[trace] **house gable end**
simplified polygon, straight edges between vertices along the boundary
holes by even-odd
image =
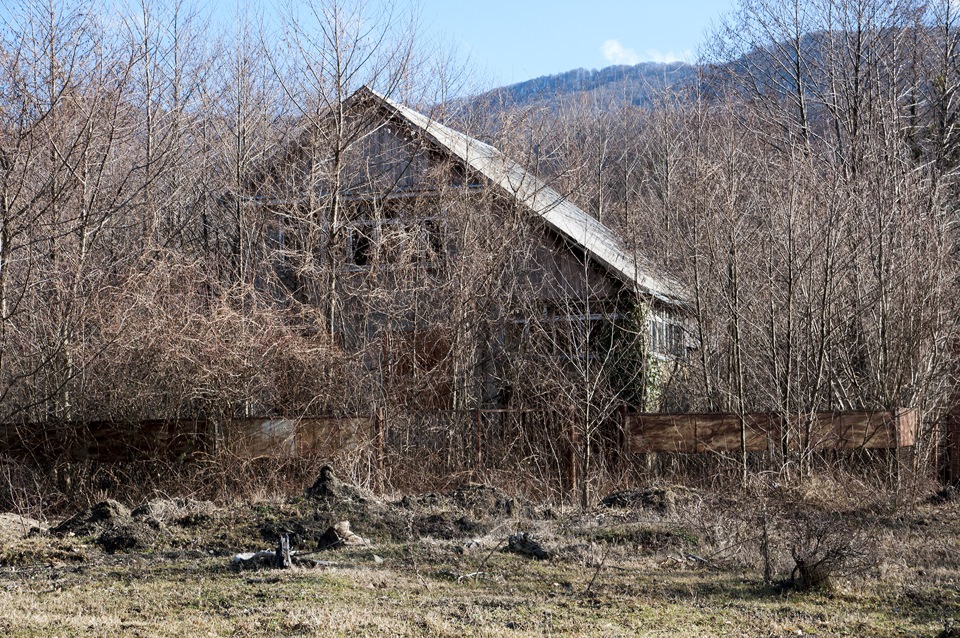
[[[612,230],[578,207],[491,146],[447,127],[364,86],[351,98],[380,104],[391,115],[405,121],[412,130],[424,135],[447,154],[462,161],[467,171],[477,172],[542,219],[552,230],[571,241],[605,269],[607,273],[661,304],[683,308],[689,296],[680,284],[662,276],[655,276],[642,255],[630,252]]]

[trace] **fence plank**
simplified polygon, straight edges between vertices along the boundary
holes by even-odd
[[[741,426],[746,427],[747,451],[767,451],[772,443],[780,442],[784,425],[780,415],[771,413],[757,413],[745,414],[742,419],[736,414],[663,414],[631,413],[624,416],[632,453],[681,452],[686,453],[739,451]],[[801,442],[809,449],[824,450],[889,449],[912,446],[915,440],[916,410],[903,408],[892,412],[820,412],[808,417],[791,419],[792,430],[802,433],[799,441],[794,437],[794,444]]]
[[[945,423],[946,451],[947,459],[945,480],[949,483],[960,483],[960,419],[955,411]]]

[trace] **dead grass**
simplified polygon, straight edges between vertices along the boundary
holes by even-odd
[[[960,503],[921,504],[898,511],[875,509],[826,512],[871,535],[876,559],[868,570],[838,575],[832,592],[800,592],[777,583],[765,584],[755,536],[756,494],[742,499],[703,494],[673,509],[605,509],[559,514],[550,509],[508,503],[491,491],[474,490],[398,503],[350,504],[357,532],[374,538],[375,546],[318,554],[335,565],[288,570],[235,570],[230,563],[231,552],[268,547],[266,533],[289,525],[326,524],[338,504],[300,499],[202,511],[202,517],[170,515],[149,552],[105,555],[90,538],[34,536],[5,544],[0,550],[0,636],[380,636],[796,636],[936,636],[948,622],[960,621]],[[412,532],[422,516],[446,516],[451,521],[467,512],[476,518],[481,537],[425,538]],[[558,553],[552,560],[536,561],[502,551],[505,537],[518,530],[533,531]],[[788,556],[787,535],[771,539],[778,557]],[[487,503],[498,516],[484,519],[479,503]],[[783,578],[789,565],[780,564],[776,575]]]
[[[894,588],[878,587],[843,590],[830,596],[775,592],[758,585],[756,576],[674,566],[622,562],[604,573],[588,595],[583,595],[592,574],[577,563],[540,564],[504,554],[494,554],[479,577],[460,578],[471,566],[457,561],[415,556],[416,548],[407,547],[396,550],[408,557],[374,565],[364,553],[337,556],[352,567],[270,572],[234,572],[222,558],[165,560],[157,557],[129,557],[120,563],[80,567],[47,567],[20,574],[4,573],[0,593],[0,631],[9,636],[291,636],[535,636],[558,635],[607,636],[740,635],[744,636],[829,635],[933,635],[944,626],[942,613],[958,612],[956,593],[939,592],[940,614],[923,597],[898,595]]]

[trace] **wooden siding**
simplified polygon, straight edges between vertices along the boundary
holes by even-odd
[[[254,419],[229,421],[222,426],[223,449],[228,454],[241,458],[269,457],[278,458],[293,458],[311,456],[333,457],[342,452],[356,450],[372,438],[372,425],[370,417],[321,417],[301,419]]]
[[[375,120],[371,122],[361,118],[357,123],[364,132],[358,143],[351,146],[342,159],[346,167],[342,173],[345,183],[341,185],[347,193],[386,193],[423,188],[431,163],[424,142],[413,136],[403,125]]]

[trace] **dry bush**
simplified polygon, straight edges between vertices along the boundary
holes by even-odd
[[[869,573],[879,564],[882,557],[879,536],[883,517],[890,512],[885,508],[876,508],[875,501],[894,500],[861,486],[861,507],[850,506],[857,502],[852,494],[845,494],[835,485],[834,500],[830,499],[826,481],[812,482],[817,485],[783,485],[766,476],[753,475],[746,486],[700,491],[701,498],[689,501],[678,508],[678,518],[702,543],[701,553],[712,562],[739,569],[757,570],[765,584],[807,590],[832,589],[839,579],[861,577]],[[864,497],[872,493],[873,501]]]
[[[220,504],[280,500],[300,493],[314,481],[324,460],[299,458],[295,459],[269,458],[245,459],[227,455],[199,456],[186,461],[164,461],[158,460],[115,463],[101,463],[61,461],[42,468],[9,460],[0,463],[3,479],[0,483],[0,510],[14,512],[43,520],[55,519],[110,498],[132,507],[155,498],[187,498],[212,501]]]
[[[73,419],[157,419],[208,416],[282,415],[289,416],[324,412],[334,395],[342,402],[351,396],[345,389],[350,379],[342,353],[325,335],[303,330],[302,319],[263,304],[256,291],[242,288],[219,288],[206,276],[200,263],[183,262],[170,255],[147,272],[134,271],[125,275],[116,287],[106,288],[97,295],[97,312],[87,321],[81,359],[90,361],[80,379]]]
[[[833,590],[836,577],[862,574],[879,560],[875,553],[876,543],[851,520],[811,511],[800,511],[785,522],[788,527],[786,531],[790,554],[794,564],[788,583],[799,590]]]

